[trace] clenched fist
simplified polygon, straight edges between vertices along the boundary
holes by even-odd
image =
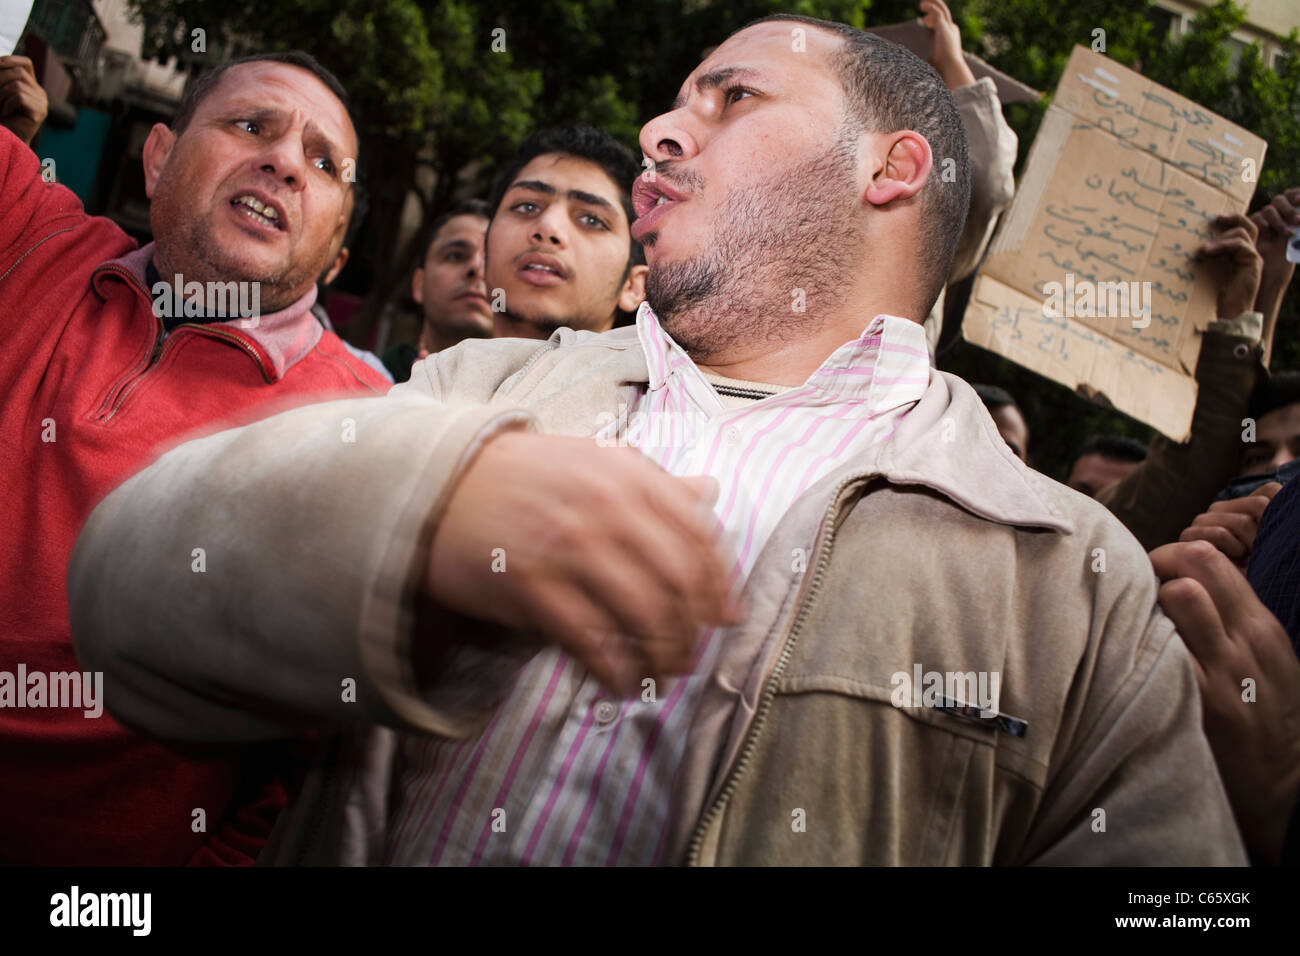
[[[488,441],[454,489],[434,536],[425,586],[436,602],[457,612],[513,628],[536,630],[577,658],[598,680],[617,693],[632,694],[646,677],[657,678],[687,672],[701,628],[739,623],[741,612],[727,586],[730,561],[720,552],[711,507],[718,490],[711,477],[683,478],[667,474],[634,448],[603,448],[590,439],[510,432]],[[504,557],[504,570],[493,570],[493,554]]]

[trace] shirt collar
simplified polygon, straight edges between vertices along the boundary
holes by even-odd
[[[877,414],[920,400],[930,381],[929,354],[922,325],[900,317],[881,314],[874,317],[859,336],[836,349],[796,391],[810,404],[829,404],[847,401],[863,402],[871,413]],[[662,327],[648,303],[641,303],[636,322],[637,334],[646,358],[649,388],[653,391],[667,386],[689,370],[689,379],[683,383],[689,391],[696,392],[695,383],[705,381],[691,358]]]

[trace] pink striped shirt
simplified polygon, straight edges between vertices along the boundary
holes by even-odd
[[[691,722],[712,699],[703,693],[727,629],[713,628],[700,637],[692,672],[624,701],[614,700],[565,653],[549,646],[527,662],[481,736],[464,741],[405,735],[388,838],[387,861],[399,865],[614,864],[680,863],[686,847],[669,845],[667,820],[702,813],[705,792],[684,793],[675,783]],[[636,327],[647,361],[649,380],[634,405],[602,428],[598,441],[636,446],[671,474],[715,476],[721,488],[715,510],[733,554],[732,583],[742,585],[777,522],[807,488],[861,448],[887,439],[927,387],[931,369],[922,326],[893,316],[877,316],[858,338],[844,344],[802,385],[729,410],[694,363],[661,328],[649,306],[641,306]],[[806,544],[811,551],[817,528],[809,527]]]

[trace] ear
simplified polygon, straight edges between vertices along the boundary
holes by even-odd
[[[178,137],[165,124],[155,123],[144,143],[142,157],[147,197],[152,198],[163,168]]]
[[[629,272],[628,277],[620,292],[618,300],[618,309],[634,313],[644,299],[645,278],[648,272],[648,265],[634,265]]]
[[[419,267],[414,270],[412,277],[411,293],[412,297],[417,304],[423,305],[423,291],[424,271],[423,267]]]
[[[913,196],[923,188],[933,167],[933,158],[929,142],[916,131],[904,130],[885,134],[877,133],[864,133],[860,142],[860,151],[870,178],[863,193],[865,201],[874,206],[881,206],[896,200],[905,200]]]
[[[349,258],[349,249],[346,247],[341,247],[333,264],[322,280],[322,285],[328,286],[338,275],[341,272]]]

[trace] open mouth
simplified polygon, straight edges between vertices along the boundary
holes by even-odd
[[[631,229],[632,238],[639,241],[646,235],[654,231],[667,212],[679,205],[686,198],[666,184],[661,176],[650,182],[643,176],[637,179],[632,190],[632,199],[637,218]]]
[[[253,195],[248,193],[237,196],[230,204],[255,223],[264,227],[284,231],[285,227],[282,210],[274,203],[264,201]]]
[[[521,278],[534,285],[553,285],[565,281],[569,276],[568,270],[555,256],[539,253],[528,253],[518,260],[517,271]]]

